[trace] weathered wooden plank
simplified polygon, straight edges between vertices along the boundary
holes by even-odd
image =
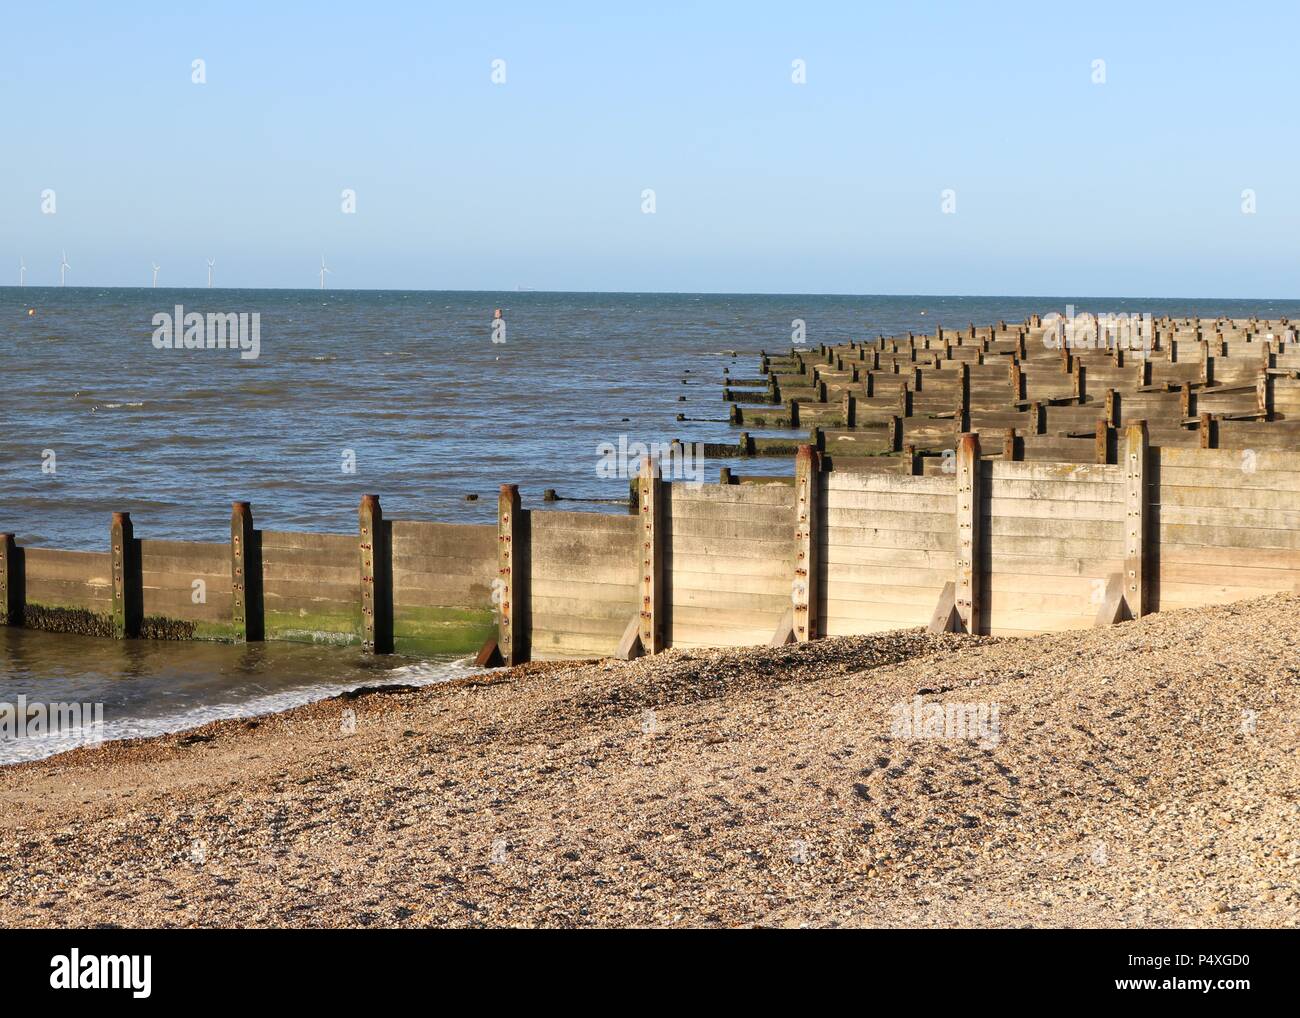
[[[761,506],[792,508],[794,502],[793,489],[785,482],[775,482],[771,484],[753,483],[741,485],[706,484],[698,487],[685,482],[673,482],[666,485],[671,488],[670,500],[674,506],[691,504]]]

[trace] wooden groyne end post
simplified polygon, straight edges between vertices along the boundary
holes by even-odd
[[[20,554],[15,542],[15,535],[11,533],[0,533],[0,625],[13,626],[22,626],[24,612],[22,579],[19,568]]]
[[[647,456],[642,461],[639,474],[640,530],[638,546],[640,585],[639,626],[640,653],[656,654],[664,650],[664,569],[663,482],[659,461]]]
[[[235,639],[242,642],[256,642],[264,639],[264,620],[262,607],[261,556],[250,503],[245,501],[233,501],[232,505],[230,546],[232,593],[232,622]]]
[[[1149,449],[1146,421],[1138,421],[1125,428],[1125,447],[1124,458],[1126,493],[1124,591],[1131,618],[1140,618],[1146,611],[1146,469]]]
[[[796,642],[806,642],[816,638],[818,627],[817,609],[818,593],[817,561],[818,557],[817,538],[819,513],[821,456],[813,446],[804,444],[798,447],[795,465],[795,562],[792,588],[793,608],[793,634]]]
[[[498,600],[498,651],[504,664],[511,666],[527,661],[526,633],[524,627],[522,604],[527,577],[524,571],[526,567],[526,539],[525,521],[517,484],[503,484],[500,488],[498,507],[498,575],[495,596]]]
[[[392,653],[391,592],[391,559],[388,548],[388,531],[378,495],[367,494],[362,497],[359,509],[359,538],[362,642],[363,650],[369,653]]]
[[[964,631],[971,634],[978,634],[981,618],[979,562],[980,498],[980,454],[978,433],[967,433],[960,435],[956,454],[957,506],[957,573],[954,595],[954,605]]]
[[[133,532],[133,525],[128,512],[113,512],[110,532],[110,549],[112,576],[112,626],[114,639],[138,637],[142,618],[143,594],[139,547]]]

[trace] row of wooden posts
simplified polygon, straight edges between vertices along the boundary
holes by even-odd
[[[663,480],[658,463],[648,459],[642,463],[637,486],[639,590],[637,611],[613,656],[625,658],[661,652],[672,641],[666,625],[665,596],[671,577],[665,577],[667,523]],[[931,630],[979,632],[984,622],[980,600],[980,447],[977,433],[965,433],[958,438],[955,461],[957,551],[953,579],[945,588],[931,621]],[[528,528],[517,485],[502,485],[499,493],[497,581],[493,593],[498,618],[497,635],[477,655],[480,665],[528,661]],[[818,591],[821,453],[811,445],[801,445],[795,458],[791,605],[772,638],[772,644],[807,641],[819,636]],[[1126,427],[1122,463],[1127,491],[1124,574],[1113,579],[1097,622],[1114,622],[1125,612],[1136,618],[1144,611],[1145,483],[1148,441],[1144,423]],[[392,651],[391,558],[388,533],[378,496],[365,494],[359,506],[358,550],[361,642],[367,652],[384,653]],[[250,504],[233,502],[230,535],[233,634],[237,641],[264,639],[261,553]],[[129,512],[113,513],[110,531],[112,635],[120,639],[141,635],[143,590],[140,551]],[[23,624],[22,584],[16,574],[17,551],[13,533],[0,535],[0,603],[7,625]]]

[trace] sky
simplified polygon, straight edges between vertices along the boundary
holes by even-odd
[[[1220,297],[1300,298],[1300,218],[1295,53],[1300,4],[657,3],[624,6],[606,3],[210,4],[183,12],[158,3],[8,5],[0,38],[0,284],[16,284],[22,258],[28,285],[57,285],[61,251],[67,251],[69,285],[147,285],[157,261],[160,286],[205,286],[210,257],[217,286],[316,287],[323,254],[331,288]]]

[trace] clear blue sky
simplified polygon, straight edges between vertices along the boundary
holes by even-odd
[[[1300,297],[1300,197],[1297,193],[1297,4],[1129,3],[972,5],[911,3],[647,4],[328,4],[211,3],[183,14],[166,4],[8,4],[0,37],[0,283],[13,284],[24,256],[29,286],[57,283],[59,250],[67,249],[71,285],[145,285],[151,260],[161,262],[160,285],[201,285],[214,255],[219,286],[313,287],[323,252],[335,287],[793,292],[1258,297]],[[343,188],[357,191],[356,215],[339,211]],[[941,214],[942,189],[956,190],[957,214]],[[57,214],[41,214],[41,191],[56,190]],[[806,60],[807,85],[791,83],[792,60]],[[206,60],[207,84],[191,83],[193,59]],[[657,213],[641,213],[642,189],[655,189]],[[491,83],[492,60],[506,60],[506,84]],[[1256,191],[1257,213],[1243,215],[1241,192]],[[1105,59],[1106,84],[1093,84],[1093,60]]]

